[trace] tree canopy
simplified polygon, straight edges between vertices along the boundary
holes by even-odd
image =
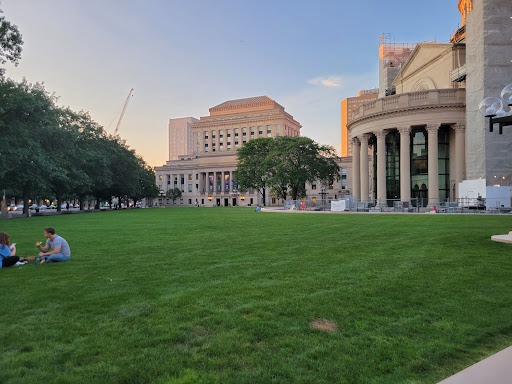
[[[26,214],[30,199],[37,200],[44,198],[57,200],[57,209],[60,210],[62,200],[78,199],[82,202],[88,198],[98,201],[110,200],[114,197],[137,200],[158,196],[159,191],[155,183],[155,175],[153,169],[149,166],[117,136],[107,136],[102,128],[86,112],[75,112],[67,108],[61,108],[56,105],[56,97],[48,93],[41,84],[32,85],[24,81],[17,83],[12,80],[0,77],[0,130],[2,137],[0,144],[0,188],[6,191],[9,197],[23,198]]]
[[[237,181],[242,189],[247,188],[259,189],[265,205],[265,188],[272,188],[272,191],[285,200],[289,192],[293,200],[306,195],[305,183],[312,183],[319,180],[322,184],[327,185],[340,178],[340,169],[336,162],[337,158],[334,148],[319,144],[309,138],[300,136],[294,137],[283,136],[275,138],[262,138],[251,140],[238,150],[238,163],[236,173]]]
[[[17,26],[6,20],[2,10],[0,8],[0,64],[5,64],[8,60],[16,66],[19,62],[21,55],[23,42],[21,33],[19,31]],[[0,76],[2,76],[5,70],[0,68]]]

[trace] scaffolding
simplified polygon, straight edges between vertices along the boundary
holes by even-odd
[[[381,66],[386,67],[400,67],[408,58],[416,46],[416,43],[397,43],[391,42],[391,33],[382,33],[379,39],[379,59]]]

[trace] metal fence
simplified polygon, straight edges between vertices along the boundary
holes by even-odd
[[[435,211],[437,213],[505,213],[512,213],[512,208],[497,207],[493,208],[486,208],[484,198],[474,199],[463,198],[439,203],[435,207],[427,206],[427,200],[422,198],[413,198],[408,202],[404,202],[398,199],[388,199],[384,203],[380,203],[376,200],[365,202],[359,202],[356,196],[349,195],[342,199],[334,200],[307,199],[297,200],[285,201],[284,206],[284,210],[295,211],[331,211],[331,201],[344,201],[344,210],[350,212],[390,212],[413,213],[420,213]]]

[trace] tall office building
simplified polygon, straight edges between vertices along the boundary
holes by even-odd
[[[178,159],[180,155],[188,155],[192,154],[194,150],[193,146],[192,125],[193,124],[200,121],[192,117],[187,117],[183,118],[169,119],[169,161]]]
[[[342,123],[341,156],[344,157],[352,156],[352,147],[350,134],[347,130],[347,125],[352,119],[352,111],[361,105],[374,99],[378,97],[379,89],[371,89],[367,90],[362,90],[359,92],[359,96],[350,98],[344,99],[341,104],[341,119]]]

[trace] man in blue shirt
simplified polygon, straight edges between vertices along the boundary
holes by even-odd
[[[66,240],[60,236],[56,234],[55,228],[49,227],[44,229],[44,235],[47,239],[46,244],[43,248],[40,241],[34,245],[41,251],[37,260],[36,259],[37,263],[54,262],[58,262],[65,261],[69,260],[71,255],[70,248]]]

